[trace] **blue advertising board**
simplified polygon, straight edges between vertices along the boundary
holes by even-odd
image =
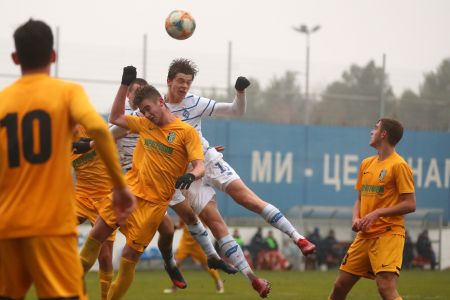
[[[224,158],[238,173],[246,184],[263,199],[276,205],[281,211],[286,212],[294,205],[353,206],[357,195],[354,189],[361,159],[376,154],[375,150],[369,146],[370,128],[353,128],[275,124],[236,121],[208,120],[202,124],[203,133],[212,145],[225,145]],[[450,220],[450,132],[420,132],[406,131],[402,140],[397,147],[397,152],[407,160],[413,170],[415,182],[418,208],[440,208],[445,210],[444,219]],[[252,213],[235,204],[234,200],[218,191],[219,207],[224,216],[251,216]]]

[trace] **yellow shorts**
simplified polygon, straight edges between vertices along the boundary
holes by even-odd
[[[185,245],[181,242],[180,244],[176,251],[175,255],[175,259],[177,262],[182,261],[187,258],[190,257],[195,261],[203,265],[207,266],[207,257],[202,250],[200,246],[196,243],[193,245]]]
[[[371,279],[374,279],[376,274],[382,272],[391,272],[400,275],[400,272],[402,264],[403,248],[405,239],[403,235],[388,233],[377,237],[364,239],[357,237],[350,246],[341,264],[340,270],[359,276]]]
[[[125,224],[120,227],[120,231],[125,235],[128,245],[135,250],[139,252],[144,252],[145,249],[151,241],[159,226],[162,221],[167,210],[168,204],[156,204],[142,199],[136,196],[137,204],[136,208],[133,212],[127,219]],[[106,205],[99,207],[99,214],[106,224],[112,228],[118,228],[117,224],[116,217],[112,208],[112,202],[107,200]],[[111,200],[111,195],[109,197]]]
[[[76,196],[76,215],[78,220],[85,219],[89,221],[92,226],[94,225],[96,220],[99,215],[99,211],[104,207],[108,206],[108,201],[111,201],[111,197],[91,198],[79,196]],[[116,230],[106,239],[109,241],[115,241]]]
[[[23,299],[33,282],[39,299],[46,298],[60,299],[65,298],[87,299],[84,289],[83,276],[83,272],[78,253],[77,242],[77,238],[74,234],[69,236],[48,236],[0,240],[0,298],[4,297],[15,299]]]

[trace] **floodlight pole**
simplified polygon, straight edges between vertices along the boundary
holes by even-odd
[[[305,124],[309,124],[309,78],[310,50],[310,35],[313,33],[318,31],[321,27],[320,25],[317,25],[311,28],[307,28],[309,26],[302,24],[301,25],[297,27],[293,27],[294,30],[300,33],[305,34],[306,38],[306,54],[305,77],[305,99],[304,120]]]
[[[60,33],[59,26],[57,26],[55,32],[55,44],[56,60],[54,64],[54,77],[59,77],[59,58],[60,52],[59,54],[60,47],[59,49],[60,39]]]
[[[147,34],[144,34],[143,37],[143,57],[142,66],[143,64],[142,73],[143,71],[142,76],[145,79],[147,79]]]

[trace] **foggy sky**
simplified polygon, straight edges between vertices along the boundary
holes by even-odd
[[[379,66],[383,52],[387,54],[387,70],[395,92],[399,95],[406,87],[416,91],[424,73],[435,69],[443,59],[450,56],[450,39],[448,35],[450,2],[445,0],[320,0],[311,1],[299,0],[281,0],[277,1],[257,0],[199,0],[179,1],[163,0],[117,1],[95,0],[62,1],[2,0],[0,4],[0,74],[19,74],[19,69],[12,64],[9,55],[13,48],[12,33],[17,26],[31,17],[45,21],[54,28],[60,27],[60,76],[119,80],[122,66],[134,64],[142,71],[142,37],[144,33],[148,35],[148,46],[147,79],[154,84],[164,85],[168,65],[174,57],[190,57],[199,64],[200,72],[194,84],[205,86],[225,87],[227,83],[226,69],[228,40],[233,42],[233,81],[236,76],[243,75],[255,77],[265,84],[275,75],[281,75],[287,69],[299,72],[299,82],[304,86],[305,52],[305,36],[294,31],[292,27],[303,23],[312,26],[320,24],[323,28],[311,36],[310,85],[311,92],[320,92],[353,63],[363,65],[373,58]],[[172,40],[164,31],[164,19],[173,9],[183,9],[191,12],[197,23],[197,30],[190,39],[183,41]],[[106,109],[98,101],[112,101],[107,93],[95,94],[95,87],[87,87],[98,109]],[[0,88],[14,79],[0,77]],[[108,85],[108,89],[114,95],[115,89]]]

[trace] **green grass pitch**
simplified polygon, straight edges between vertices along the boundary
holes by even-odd
[[[170,282],[164,271],[155,271],[138,271],[134,281],[125,298],[132,300],[144,300],[153,299],[170,300],[174,299],[197,300],[231,299],[236,300],[261,299],[253,290],[248,282],[240,274],[232,275],[221,274],[225,282],[225,294],[216,294],[213,280],[206,272],[198,270],[185,270],[183,273],[188,283],[188,289],[180,290],[175,294],[163,294],[162,290],[170,286]],[[337,269],[325,272],[313,271],[304,272],[294,271],[281,272],[271,271],[257,271],[258,275],[271,281],[272,289],[268,299],[317,300],[322,299],[326,300],[337,274]],[[409,299],[426,300],[450,299],[450,271],[403,271],[399,280],[398,289],[405,300]],[[379,299],[374,280],[361,279],[350,293],[347,299],[351,300],[362,299],[366,300]],[[86,278],[86,283],[90,300],[99,300],[99,295],[97,273],[91,271]],[[27,299],[36,299],[33,291]]]

